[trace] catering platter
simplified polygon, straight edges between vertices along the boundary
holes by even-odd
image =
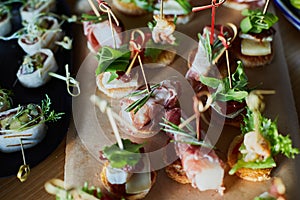
[[[0,40],[0,56],[1,64],[0,83],[1,87],[12,91],[13,95],[12,96],[13,107],[30,103],[35,103],[40,105],[42,100],[48,95],[52,103],[50,108],[58,112],[63,112],[64,114],[61,119],[53,123],[47,123],[48,127],[47,133],[44,139],[35,146],[24,150],[26,162],[31,168],[37,165],[53,152],[63,139],[68,129],[71,115],[71,98],[66,89],[65,82],[57,79],[53,79],[41,87],[35,88],[27,88],[21,85],[17,78],[16,74],[22,62],[25,53],[18,44],[16,39],[6,41]],[[21,151],[15,151],[17,152],[7,153],[0,152],[0,159],[1,163],[0,170],[0,177],[15,175],[17,175],[20,166],[23,165],[23,161]],[[66,63],[72,66],[71,59],[72,52],[61,48],[59,48],[55,54],[56,61],[59,67],[58,74],[64,75],[65,71],[64,67]],[[12,21],[13,29],[9,35],[21,28],[21,22],[18,10],[20,6],[19,4],[14,4]],[[57,8],[56,13],[62,13],[67,14],[69,11],[64,1],[57,1]],[[62,28],[66,35],[70,35],[70,26],[64,24]]]
[[[117,105],[117,102],[108,98],[103,94],[97,90],[95,79],[95,70],[97,66],[97,61],[94,54],[89,54],[85,52],[87,57],[78,72],[78,79],[81,83],[82,91],[80,98],[73,102],[73,108],[81,108],[74,112],[74,117],[76,132],[68,134],[66,154],[65,175],[65,181],[66,187],[78,187],[86,181],[93,185],[102,187],[100,179],[100,174],[103,163],[99,159],[98,153],[103,147],[103,136],[110,143],[115,142],[106,116],[100,113],[97,107],[93,106],[89,101],[90,95],[95,94],[107,100],[111,105]],[[249,80],[250,86],[259,86],[264,89],[269,89],[276,90],[276,95],[266,96],[265,101],[267,106],[264,114],[270,118],[274,119],[278,116],[278,126],[280,131],[291,135],[295,146],[299,147],[299,126],[296,113],[286,64],[283,51],[281,47],[282,43],[279,31],[276,32],[274,46],[275,44],[276,54],[274,59],[270,65],[258,68],[246,70]],[[189,184],[183,185],[179,184],[167,177],[164,169],[159,169],[157,181],[145,199],[251,199],[265,191],[267,191],[270,185],[270,181],[260,182],[255,183],[242,180],[234,176],[225,175],[224,184],[226,188],[224,196],[220,196],[216,191],[209,191],[201,192],[193,188]],[[300,173],[296,170],[300,160],[298,155],[295,160],[288,160],[283,158],[279,158],[279,164],[271,176],[277,176],[281,178],[286,186],[288,199],[295,199],[300,196],[300,191],[297,190],[297,185]],[[195,14],[193,19],[188,25],[178,25],[177,30],[190,38],[197,44],[197,35],[210,20],[210,11],[206,10]],[[219,156],[226,161],[226,153],[229,145],[235,135],[239,134],[239,129],[232,127],[224,126],[220,137],[217,142],[216,147],[220,149]],[[224,24],[228,22],[239,24],[241,17],[240,12],[224,7],[217,8],[216,22],[220,24]],[[137,19],[123,15],[116,11],[118,18],[122,20],[126,30],[145,26],[151,17],[147,16]],[[195,46],[182,47],[183,55],[177,56],[176,60],[170,67],[183,75],[187,70],[187,53]],[[274,11],[271,3],[270,12]],[[276,24],[275,29],[280,29]],[[84,46],[86,41],[82,39]]]

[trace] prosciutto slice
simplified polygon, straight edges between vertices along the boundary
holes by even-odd
[[[210,149],[206,147],[192,145],[185,143],[180,142],[176,142],[175,148],[178,155],[181,161],[183,169],[186,173],[187,178],[191,181],[192,187],[196,188],[201,191],[212,190],[216,190],[222,195],[226,187],[223,187],[224,167],[224,163],[220,160],[216,154],[213,149]],[[176,136],[175,141],[183,140],[182,136]]]
[[[103,46],[115,47],[114,46],[114,42],[112,39],[112,34],[110,24],[108,20],[105,20],[105,21],[98,23],[95,24],[90,22],[85,22],[83,23],[84,29],[84,36],[85,34],[87,38],[88,48],[93,52],[98,52],[99,48]],[[122,41],[123,39],[122,34],[119,34],[122,32],[122,28],[117,26],[116,24],[112,23],[114,34],[115,32],[114,37],[116,41],[116,48],[118,48],[122,45]]]
[[[153,93],[152,97],[146,102],[137,113],[132,112],[126,112],[125,109],[135,101],[143,97],[143,95],[127,97],[121,100],[121,107],[120,116],[128,122],[138,129],[138,131],[149,133],[157,133],[161,128],[159,124],[162,120],[163,117],[167,116],[172,115],[173,120],[180,121],[180,110],[178,107],[178,98],[180,91],[179,83],[174,81],[166,80],[161,83],[161,84]]]

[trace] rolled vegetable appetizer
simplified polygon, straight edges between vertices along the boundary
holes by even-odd
[[[11,106],[11,101],[10,97],[11,93],[9,90],[3,89],[0,88],[0,112],[4,111],[10,108]]]
[[[17,74],[18,79],[23,86],[30,88],[35,88],[41,86],[50,80],[50,76],[47,74],[50,72],[56,72],[58,68],[56,61],[53,54],[51,50],[47,49],[41,49],[34,54],[32,55],[26,55],[24,58],[23,62],[18,71]]]
[[[24,149],[33,147],[38,143],[45,137],[47,130],[47,125],[44,123],[50,121],[55,121],[61,118],[62,113],[56,113],[50,110],[51,101],[47,95],[46,99],[42,101],[42,105],[40,106],[36,104],[31,104],[20,106],[16,108],[5,111],[0,113],[0,151],[6,153],[14,152],[21,150],[21,140],[24,139],[22,145]]]
[[[10,24],[11,15],[9,10],[5,5],[1,5],[0,3],[0,36],[4,36],[8,34],[11,30],[11,22]]]
[[[42,16],[38,18],[37,18],[35,22],[27,24],[23,32],[18,39],[18,43],[26,53],[31,54],[32,54],[36,51],[42,48],[47,48],[54,49],[55,45],[55,41],[59,40],[61,36],[60,31],[60,25],[55,17],[51,16]]]
[[[54,0],[28,0],[20,9],[20,14],[23,21],[32,22],[33,20],[38,14],[48,12],[53,9],[54,9],[56,5],[56,1]]]

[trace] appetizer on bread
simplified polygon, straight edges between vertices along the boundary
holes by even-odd
[[[11,14],[9,8],[2,3],[0,3],[0,36],[4,36],[8,34],[9,32],[10,34],[11,28],[11,21],[10,23],[11,18]]]
[[[188,62],[189,69],[185,75],[187,79],[191,84],[195,92],[199,92],[203,86],[199,79],[200,75],[207,76],[212,76],[218,78],[224,78],[227,74],[226,64],[225,59],[225,48],[218,36],[221,36],[228,41],[232,42],[235,37],[234,31],[230,27],[221,25],[215,25],[214,30],[213,43],[211,44],[210,40],[211,30],[211,26],[204,26],[202,35],[198,34],[199,40],[198,47],[189,53]],[[230,59],[230,64],[234,63],[234,59]],[[234,66],[233,64],[229,66]]]
[[[242,15],[246,17],[240,22],[240,29],[239,36],[235,45],[233,46],[236,57],[242,61],[245,67],[256,67],[263,66],[269,64],[272,60],[274,56],[273,39],[274,39],[275,29],[271,27],[278,21],[278,17],[272,13],[268,13],[264,14],[261,10],[249,10],[247,9],[242,11]]]
[[[121,12],[127,15],[134,15],[132,16],[142,15],[153,11],[153,5],[152,1],[144,0],[112,0],[112,3],[113,7],[114,7]]]
[[[143,199],[148,193],[155,182],[156,178],[156,172],[151,170],[150,161],[146,154],[141,154],[143,153],[143,149],[141,144],[132,143],[129,139],[122,139],[123,149],[119,148],[117,144],[110,146],[105,147],[100,153],[100,159],[105,160],[105,163],[100,174],[102,183],[107,190],[113,195],[118,198],[123,198],[133,200],[139,199]]]
[[[191,20],[193,16],[192,7],[189,1],[190,0],[163,0],[163,12],[165,16],[165,18],[169,21],[176,21],[176,24],[186,24]],[[161,2],[160,1],[156,1],[154,4],[154,8],[155,8],[153,12],[154,15],[160,15],[159,10],[161,6]]]
[[[33,22],[36,16],[42,13],[46,13],[50,11],[55,9],[56,5],[56,1],[54,0],[28,0],[20,9],[20,13],[22,20],[27,22],[29,23]]]
[[[42,105],[40,106],[36,104],[29,104],[17,107],[0,113],[0,151],[7,153],[13,152],[21,150],[20,139],[24,139],[23,146],[24,149],[33,147],[42,140],[45,136],[47,131],[47,127],[46,122],[55,121],[61,118],[62,113],[54,113],[56,112],[50,109],[51,102],[48,96],[46,96],[46,99],[42,101]]]
[[[130,63],[131,56],[131,52],[127,48],[123,46],[117,49],[112,48],[110,47],[104,46],[100,48],[98,54],[97,52],[97,57],[99,62],[98,67],[96,70],[96,82],[98,89],[108,96],[112,98],[121,98],[127,95],[131,92],[137,87],[138,83],[138,74],[133,72],[128,75],[125,73]]]
[[[12,101],[11,98],[12,92],[8,90],[0,88],[0,112],[10,109],[12,105]]]
[[[152,40],[150,37],[146,43],[146,45],[144,53],[144,61],[147,63],[155,63],[165,65],[170,65],[173,61],[175,59],[176,53],[176,49],[174,48],[177,44],[176,43],[176,39],[173,34],[175,30],[176,27],[173,21],[168,19],[163,15],[164,16],[157,15],[153,15],[154,21],[148,23],[148,27],[149,27],[152,33],[151,32]]]
[[[249,9],[262,8],[265,4],[266,0],[226,0],[224,4],[224,6],[237,10]]]
[[[114,23],[109,22],[107,14],[102,14],[100,18],[96,16],[93,15],[83,14],[82,17],[84,34],[87,38],[87,45],[90,51],[94,53],[98,52],[100,48],[104,46],[113,47],[116,45],[115,48],[120,48],[120,47],[123,43],[123,37],[121,33],[123,30],[122,26],[118,26]],[[112,37],[112,30],[114,33],[114,38],[113,38]],[[113,39],[115,40],[115,44],[113,40]]]
[[[50,76],[47,74],[50,72],[55,72],[58,70],[58,66],[54,57],[53,52],[49,49],[40,49],[33,54],[31,55],[26,55],[23,60],[23,62],[18,71],[17,74],[18,79],[23,86],[30,88],[34,88],[39,87],[43,85],[50,80]]]
[[[247,98],[247,113],[244,118],[244,124],[241,125],[241,130],[242,134],[237,136],[232,142],[229,148],[227,158],[228,156],[228,163],[231,169],[228,174],[232,175],[235,174],[241,178],[250,181],[263,181],[269,179],[272,169],[277,166],[274,157],[280,153],[289,158],[294,158],[300,151],[292,146],[292,141],[288,135],[285,136],[279,133],[277,128],[276,121],[275,122],[261,115],[260,111],[261,105],[260,98],[252,91]]]
[[[190,183],[192,187],[196,188],[200,191],[213,190],[217,191],[221,196],[226,188],[223,186],[224,170],[224,164],[220,158],[217,155],[210,144],[206,140],[206,142],[196,139],[196,133],[191,125],[187,125],[187,128],[183,128],[165,119],[165,122],[160,124],[164,127],[163,130],[169,135],[171,140],[175,141],[175,147],[176,153],[179,159],[167,166],[165,170],[168,176],[174,180],[182,184],[186,184]]]
[[[157,84],[150,86],[150,94],[147,89],[141,88],[131,93],[120,101],[121,107],[120,116],[126,121],[134,126],[137,130],[137,132],[133,132],[130,130],[126,130],[134,136],[139,137],[149,137],[159,132],[161,128],[159,124],[162,120],[163,116],[169,118],[172,116],[172,122],[174,123],[180,121],[181,114],[178,100],[181,92],[179,82],[167,80],[165,80]]]

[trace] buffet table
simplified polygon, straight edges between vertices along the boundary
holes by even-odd
[[[0,199],[6,200],[15,199],[29,200],[34,199],[41,199],[45,200],[50,199],[55,199],[54,196],[47,194],[44,188],[44,183],[50,179],[55,178],[64,179],[65,155],[67,145],[67,135],[58,147],[51,155],[38,165],[31,169],[31,173],[27,181],[22,184],[15,176],[0,178]],[[299,54],[300,56],[300,42],[299,31],[289,23],[276,7],[276,12],[279,17],[279,25],[280,29],[279,34],[281,34],[286,61],[289,68],[290,79],[294,96],[297,113],[300,113],[300,63]],[[72,29],[74,32],[74,51],[80,51],[82,43],[75,41],[82,36],[82,27],[78,25],[74,25]],[[79,67],[84,58],[76,55],[73,61],[75,69]],[[74,134],[75,130],[73,122],[72,120],[67,134]]]

